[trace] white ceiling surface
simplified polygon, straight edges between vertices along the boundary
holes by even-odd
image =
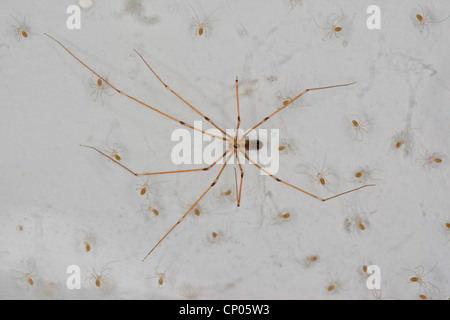
[[[124,1],[99,1],[87,11],[82,11],[81,30],[69,30],[66,25],[68,1],[1,1],[0,64],[2,99],[0,111],[0,145],[1,155],[0,298],[127,299],[374,299],[372,291],[365,287],[360,273],[363,263],[381,267],[382,296],[403,299],[417,299],[420,284],[407,282],[414,274],[401,268],[425,267],[425,271],[435,267],[424,279],[440,289],[427,293],[435,298],[449,298],[449,233],[443,225],[450,220],[449,186],[450,174],[447,158],[435,168],[423,165],[422,157],[437,152],[450,156],[450,95],[448,63],[450,20],[429,24],[429,36],[413,24],[420,7],[410,1],[306,1],[292,8],[288,1],[143,1],[140,15],[126,13]],[[78,146],[83,143],[103,150],[116,143],[121,147],[121,163],[142,173],[200,167],[196,165],[175,166],[170,160],[172,131],[181,126],[116,93],[93,102],[90,84],[93,75],[43,32],[61,41],[77,56],[120,89],[141,100],[188,123],[202,119],[165,89],[132,49],[137,49],[157,72],[177,92],[223,128],[234,128],[236,119],[235,76],[239,76],[242,126],[246,130],[282,105],[279,94],[295,95],[307,88],[354,82],[348,87],[310,92],[261,126],[268,129],[280,129],[280,135],[296,149],[281,153],[278,177],[324,198],[361,185],[352,181],[352,173],[364,166],[372,170],[371,187],[323,203],[260,174],[250,163],[245,165],[241,208],[233,201],[220,201],[219,192],[234,188],[234,170],[229,165],[213,190],[200,203],[201,216],[189,214],[143,263],[142,259],[212,182],[220,170],[151,177],[153,199],[160,215],[147,220],[142,208],[149,201],[135,187],[142,181],[94,151]],[[104,294],[88,283],[90,274],[113,260],[104,274],[115,286]],[[408,130],[414,136],[410,156],[390,147],[396,130]],[[449,1],[420,2],[430,17],[438,21],[450,14]],[[346,231],[343,223],[355,203],[364,217],[367,230]],[[329,15],[338,14],[342,37],[321,41],[327,32],[314,23],[324,25]],[[66,267],[77,264],[81,270],[81,290],[66,289]],[[355,133],[345,117],[354,114],[370,122],[361,141],[354,140]],[[373,3],[381,7],[381,30],[368,30],[366,8]],[[206,37],[197,35],[192,25],[194,13],[189,3],[201,19],[211,13]],[[308,176],[321,168],[326,154],[325,167],[331,171],[325,188]],[[18,25],[12,16],[32,27],[28,37],[18,40],[11,25]],[[27,273],[27,259],[35,263],[34,285],[28,287],[18,271]],[[90,253],[83,252],[81,229],[96,238]],[[210,245],[206,235],[218,230],[227,231],[227,238]],[[309,255],[319,255],[319,261],[306,269],[299,262]],[[291,212],[289,221],[275,224],[277,213]],[[333,279],[342,284],[338,293],[326,291]],[[160,288],[155,272],[168,275]],[[46,289],[51,281],[57,289]]]

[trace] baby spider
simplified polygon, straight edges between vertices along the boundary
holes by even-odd
[[[427,33],[426,38],[425,36],[424,41],[429,35],[429,29],[428,27],[429,23],[439,23],[444,21],[450,17],[450,15],[445,18],[445,19],[437,21],[433,21],[425,12],[423,8],[419,5],[418,5],[421,11],[421,14],[416,14],[415,18],[416,19],[412,18],[414,22],[419,29],[419,33],[420,31],[422,33],[426,28]]]
[[[185,297],[187,299],[195,299],[199,297],[200,292],[199,288],[198,288],[186,283],[183,283],[179,288],[179,292],[181,296]]]
[[[276,97],[277,99],[281,104],[281,106],[279,108],[285,107],[283,106],[289,105],[289,108],[294,107],[296,103],[294,100],[295,96],[291,91],[287,91],[286,86],[287,86],[287,82],[284,87],[283,92],[281,90],[276,93]]]
[[[294,258],[295,261],[306,269],[310,268],[313,264],[315,264],[320,260],[320,256],[315,254],[313,255],[309,255],[304,258],[301,260],[297,258]]]
[[[438,168],[442,166],[446,161],[446,157],[444,154],[440,153],[435,153],[427,155],[423,155],[419,152],[421,158],[416,160],[419,160],[423,162],[423,163],[424,168],[426,166],[430,168]]]
[[[424,277],[430,273],[437,265],[436,263],[428,272],[425,272],[424,268],[423,266],[419,266],[412,269],[404,268],[402,268],[402,270],[407,271],[414,273],[414,276],[410,278],[408,282],[411,283],[418,283],[419,285],[419,293],[421,289],[430,290],[435,290],[439,291],[438,287],[436,287],[433,283],[424,281]]]
[[[292,139],[288,139],[282,138],[280,141],[278,148],[278,151],[282,152],[295,154],[297,148],[293,140]]]
[[[327,176],[331,175],[331,173],[329,169],[326,169],[324,168],[325,164],[326,154],[323,161],[322,169],[320,171],[315,167],[314,166],[312,167],[316,170],[316,174],[313,177],[313,181],[317,181],[318,185],[320,185],[324,186],[329,183],[325,176]]]
[[[290,10],[293,10],[298,4],[298,6],[302,6],[303,5],[302,0],[289,0]]]
[[[36,267],[34,262],[29,259],[28,258],[27,263],[28,272],[23,272],[15,270],[14,271],[18,273],[22,274],[22,276],[18,278],[21,282],[25,282],[27,286],[27,289],[35,284],[35,280],[37,276],[38,275],[34,273]]]
[[[230,199],[231,201],[230,197],[232,194],[232,190],[230,189],[226,189],[225,191],[221,191],[220,194],[220,196],[223,202],[224,199]]]
[[[52,300],[56,300],[60,299],[60,291],[56,284],[53,282],[48,282],[44,287],[42,290],[41,295],[41,296],[43,299]]]
[[[22,37],[24,38],[28,38],[30,32],[30,28],[27,24],[26,26],[25,17],[23,23],[20,23],[15,17],[11,16],[18,24],[19,22],[19,26],[12,26],[15,31],[16,31],[16,35],[19,41]]]
[[[153,218],[154,219],[159,216],[160,212],[159,212],[157,203],[156,201],[152,201],[142,206],[140,211],[144,213],[146,215],[146,219],[147,221]]]
[[[330,293],[336,293],[342,290],[342,286],[343,284],[339,281],[337,280],[333,280],[329,282],[327,286],[327,291]]]
[[[106,267],[110,264],[118,261],[111,261],[103,266],[99,275],[95,270],[95,268],[92,269],[92,274],[84,280],[89,280],[90,285],[95,288],[99,289],[102,295],[111,292],[114,287],[114,282],[103,274],[108,270],[110,270],[113,268]]]
[[[424,288],[423,290],[419,290],[418,296],[417,298],[421,300],[431,300],[440,299],[439,295],[440,293],[441,292],[435,289],[437,288]]]
[[[217,229],[211,232],[206,234],[207,243],[211,245],[214,244],[221,243],[228,240],[230,237],[229,231],[227,226],[226,225],[224,229]]]
[[[113,96],[114,92],[109,92],[110,88],[111,89],[109,85],[100,78],[97,78],[96,82],[94,79],[94,76],[91,77],[91,82],[90,86],[92,90],[91,92],[91,96],[94,102],[96,102],[99,96],[103,107],[103,93],[105,93],[109,96]],[[108,77],[105,77],[106,80],[108,80]]]
[[[331,271],[332,270],[328,270],[328,278],[327,283],[328,283],[326,288],[329,293],[332,294],[337,293],[343,289],[344,284],[348,282],[348,280],[341,280],[341,276],[336,277]]]
[[[354,130],[355,130],[355,135],[354,140],[361,141],[363,140],[363,135],[364,133],[368,133],[366,129],[365,128],[370,125],[370,120],[362,121],[360,120],[359,116],[355,115],[347,115],[349,116],[345,116],[346,120],[350,123],[350,127]]]
[[[222,204],[226,201],[235,201],[235,197],[234,196],[233,191],[227,184],[226,186],[222,186],[220,190],[213,192],[214,196],[213,194],[214,201],[220,203],[218,204]]]
[[[85,252],[91,252],[92,248],[95,246],[96,242],[96,240],[94,236],[90,233],[83,230],[78,231],[83,234],[82,238],[81,243]]]
[[[164,284],[166,280],[167,276],[167,272],[177,258],[175,258],[167,267],[163,272],[157,270],[159,270],[159,266],[156,266],[154,270],[154,276],[149,277],[146,279],[153,278],[158,278],[158,286],[161,288]]]
[[[356,205],[356,199],[354,205],[346,205],[347,217],[344,221],[344,227],[347,232],[354,232],[355,230],[364,231],[367,229],[368,222],[366,218],[365,219],[366,215],[369,215],[374,213],[377,211],[368,212],[364,212],[360,213]],[[350,215],[349,214],[349,210],[351,210],[352,211]]]
[[[391,149],[395,151],[401,150],[403,148],[405,156],[409,155],[412,149],[413,145],[413,137],[410,131],[410,130],[405,129],[400,131],[395,131],[391,144]]]
[[[365,280],[372,274],[368,272],[368,267],[365,262],[365,258],[363,261],[363,265],[361,266],[359,270],[360,270],[361,274],[362,274],[363,280]]]
[[[373,179],[372,174],[372,173],[374,169],[371,169],[366,166],[363,168],[361,168],[361,167],[356,170],[352,172],[352,181],[358,183],[363,184],[367,182],[369,180]]]
[[[292,220],[292,214],[288,211],[284,210],[282,211],[277,213],[271,216],[270,223],[273,225],[289,222]]]
[[[340,38],[341,32],[343,28],[338,26],[337,25],[337,20],[340,18],[334,14],[331,14],[327,19],[327,26],[325,27],[321,26],[317,23],[315,19],[314,20],[317,26],[322,29],[325,30],[331,30],[327,33],[326,33],[322,40],[325,41],[328,37],[328,40],[332,38],[333,34],[338,40]],[[333,17],[335,17],[331,20],[329,20]]]
[[[191,5],[191,8],[193,11],[195,15],[196,16],[192,18],[193,20],[193,26],[196,28],[195,33],[196,34],[199,36],[205,35],[206,38],[207,34],[206,30],[208,29],[212,30],[212,27],[207,23],[211,22],[208,20],[209,18],[217,9],[210,13],[203,21],[201,20],[200,19],[197,14],[193,7]]]
[[[398,298],[388,297],[384,297],[383,298],[382,291],[380,288],[379,290],[374,288],[372,291],[373,297],[374,295],[375,300],[384,300],[388,299],[391,300],[399,300]]]
[[[159,183],[160,182],[154,182],[156,183],[149,184],[148,179],[146,181],[141,184],[137,184],[137,189],[135,190],[140,190],[140,195],[142,196],[146,195],[147,199],[149,198],[149,193],[151,193],[151,186],[152,186]]]
[[[204,214],[207,214],[215,210],[216,209],[205,209],[205,207],[199,203],[198,203],[193,206],[192,210],[194,214],[195,215],[191,217],[199,217]],[[193,202],[192,201],[188,202],[184,200],[178,195],[177,196],[179,200],[185,208],[190,208],[193,204]]]

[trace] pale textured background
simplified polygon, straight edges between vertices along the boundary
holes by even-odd
[[[144,1],[140,16],[124,12],[124,1],[98,1],[91,9],[82,12],[81,30],[71,31],[66,28],[66,8],[72,1],[0,1],[0,71],[1,75],[0,142],[2,175],[0,181],[0,298],[40,298],[48,281],[57,284],[56,298],[103,298],[138,299],[183,298],[182,286],[191,286],[199,299],[373,299],[372,292],[364,287],[359,271],[364,262],[381,266],[383,295],[403,299],[416,299],[419,285],[406,283],[412,275],[400,268],[422,266],[427,270],[437,263],[436,268],[425,278],[441,289],[433,298],[449,298],[449,236],[441,225],[449,220],[449,166],[445,163],[439,168],[422,167],[419,151],[450,153],[450,95],[448,62],[450,21],[429,25],[430,36],[419,32],[412,19],[420,10],[412,1],[306,1],[291,10],[288,0],[270,1]],[[310,93],[265,124],[263,128],[277,128],[296,148],[295,153],[282,154],[279,177],[324,197],[359,185],[351,181],[352,173],[362,165],[375,169],[372,181],[378,186],[323,203],[260,175],[255,167],[246,164],[242,204],[239,210],[234,202],[217,203],[219,191],[234,186],[234,170],[228,166],[215,190],[201,202],[204,214],[199,217],[188,216],[143,264],[140,260],[213,180],[219,170],[157,177],[151,198],[158,202],[159,218],[147,220],[140,208],[148,202],[134,189],[141,181],[95,152],[78,146],[82,143],[106,149],[106,138],[122,147],[122,162],[137,171],[177,170],[170,160],[170,133],[180,126],[120,95],[105,96],[94,102],[91,96],[91,73],[45,35],[44,31],[57,38],[95,70],[108,77],[118,88],[189,123],[200,119],[158,82],[132,49],[139,50],[162,78],[175,90],[224,128],[234,128],[236,115],[234,80],[239,75],[242,94],[247,89],[248,96],[241,96],[242,127],[248,128],[281,105],[277,95],[280,91],[294,94],[306,88],[357,81],[354,86]],[[372,212],[365,232],[348,233],[344,229],[346,206],[358,201],[361,212]],[[94,266],[98,272],[105,263],[117,260],[105,274],[115,283],[114,290],[102,296],[86,280]],[[409,157],[389,149],[395,130],[412,129],[415,145]],[[326,32],[315,25],[314,19],[323,24],[332,13],[340,15],[341,39],[321,40]],[[362,141],[356,141],[344,115],[356,114],[372,123]],[[82,272],[82,290],[68,291],[65,286],[67,265],[78,264]],[[450,14],[449,1],[421,1],[425,10],[438,21]],[[208,37],[198,37],[191,26],[193,14],[190,3],[202,19],[212,12]],[[366,8],[373,3],[381,6],[382,30],[366,29]],[[306,174],[321,166],[325,155],[330,172],[328,189],[319,186]],[[14,270],[27,271],[26,260],[31,258],[36,265],[35,286],[27,289]],[[32,33],[18,42],[11,25],[18,25],[11,15],[22,21],[25,16]],[[208,246],[206,234],[218,229],[228,229],[229,240]],[[91,253],[83,252],[80,229],[92,233],[96,240]],[[320,254],[320,261],[307,270],[295,261],[311,254]],[[343,282],[342,291],[331,295],[327,290],[330,273]],[[273,224],[272,217],[283,210],[289,210],[293,218],[287,223]],[[165,285],[159,289],[153,272],[168,269]]]

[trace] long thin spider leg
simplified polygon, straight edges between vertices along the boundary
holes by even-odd
[[[224,130],[220,128],[208,117],[207,117],[202,113],[194,107],[177,93],[168,86],[158,75],[150,66],[140,53],[136,50],[134,50],[139,56],[150,70],[165,87],[167,89],[198,114],[211,124],[222,133],[230,138],[233,138],[228,134],[224,131]]]
[[[319,25],[315,19],[314,17],[314,21],[316,25],[320,28],[325,30],[329,28],[324,27]]]
[[[240,115],[239,99],[238,86],[238,77],[236,77],[235,85],[236,89],[236,93],[237,107],[237,124],[236,135],[236,139],[238,136],[238,132],[240,125],[241,120]]]
[[[136,176],[140,176],[159,175],[163,174],[180,173],[190,172],[201,171],[207,171],[209,170],[223,158],[224,158],[227,152],[227,151],[219,158],[210,165],[211,166],[195,169],[180,170],[172,171],[159,172],[147,173],[137,173],[133,171],[114,159],[103,152],[94,147],[85,145],[80,145],[80,146],[92,149],[96,151],[105,157],[109,159],[123,168],[132,174]]]
[[[240,204],[241,196],[243,182],[244,172],[241,163],[239,159],[239,153],[236,153],[236,157],[240,171],[240,179],[239,194],[237,194],[237,205],[239,208]]]
[[[191,211],[201,200],[217,182],[231,157],[234,153],[232,151],[229,156],[227,158],[220,171],[217,176],[213,182],[203,193],[198,199],[189,209],[175,224],[157,243],[148,253],[142,260],[142,263],[155,249],[172,231],[175,227],[179,225],[182,221]]]
[[[321,198],[304,190],[297,187],[289,183],[282,180],[271,174],[266,170],[257,164],[257,163],[250,159],[246,153],[241,151],[246,158],[247,159],[254,165],[262,171],[278,182],[280,182],[286,185],[304,193],[323,202],[344,195],[358,190],[369,186],[375,186],[374,184],[366,185],[335,195],[328,198]]]
[[[431,23],[439,23],[444,21],[448,19],[449,17],[450,19],[450,15],[447,16],[447,17],[441,20],[436,21],[432,21],[432,20],[428,22]]]
[[[244,134],[242,138],[245,138],[248,134],[250,132],[268,120],[272,117],[279,112],[284,109],[300,97],[306,93],[310,91],[327,89],[339,87],[347,86],[357,83],[355,82],[345,84],[337,85],[323,87],[311,88],[305,90],[298,95],[283,106],[278,109],[268,116],[266,117],[261,121],[250,129]]]
[[[237,176],[236,169],[234,166],[235,178],[235,183],[236,195],[238,195],[238,189]],[[238,196],[236,196],[237,206],[239,206]]]
[[[198,22],[200,23],[201,22],[196,12],[193,7],[189,4],[189,5],[193,11],[196,17]]]
[[[203,133],[225,141],[228,140],[224,137],[221,137],[201,130],[190,125],[155,108],[137,99],[118,89],[109,82],[104,78],[102,77],[77,57],[68,49],[60,42],[51,36],[46,33],[43,33],[47,36],[56,42],[74,58],[95,75],[106,83],[117,92],[144,106],[178,123],[191,129],[196,130]]]

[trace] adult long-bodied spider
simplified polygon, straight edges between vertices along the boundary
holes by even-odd
[[[248,155],[247,151],[254,150],[259,150],[262,146],[261,140],[250,140],[249,134],[261,125],[280,112],[309,91],[320,90],[348,86],[355,83],[349,83],[322,87],[310,88],[303,91],[281,107],[277,109],[252,127],[240,136],[239,131],[241,122],[239,100],[238,78],[235,82],[237,114],[237,120],[236,129],[234,135],[228,133],[216,125],[215,122],[198,110],[167,85],[150,66],[139,52],[134,50],[143,61],[149,69],[164,86],[167,89],[185,104],[218,130],[221,135],[217,135],[200,129],[159,110],[124,92],[118,89],[105,78],[101,76],[76,56],[60,42],[48,34],[45,34],[59,45],[87,69],[118,93],[156,112],[161,115],[174,121],[181,125],[218,139],[223,140],[226,144],[226,151],[210,165],[202,168],[171,171],[144,173],[138,173],[130,169],[112,157],[96,148],[91,146],[81,145],[84,147],[91,148],[137,177],[191,172],[208,171],[212,168],[220,161],[225,160],[219,172],[212,182],[200,196],[178,220],[153,247],[142,260],[143,262],[161,243],[183,220],[197,205],[216,184],[223,172],[225,168],[232,158],[236,159],[240,175],[239,184],[236,176],[236,196],[237,206],[240,206],[244,173],[242,163],[246,160],[265,174],[270,176],[274,180],[323,202],[372,185],[366,185],[337,194],[326,198],[322,198],[283,180],[277,177],[261,166]]]

